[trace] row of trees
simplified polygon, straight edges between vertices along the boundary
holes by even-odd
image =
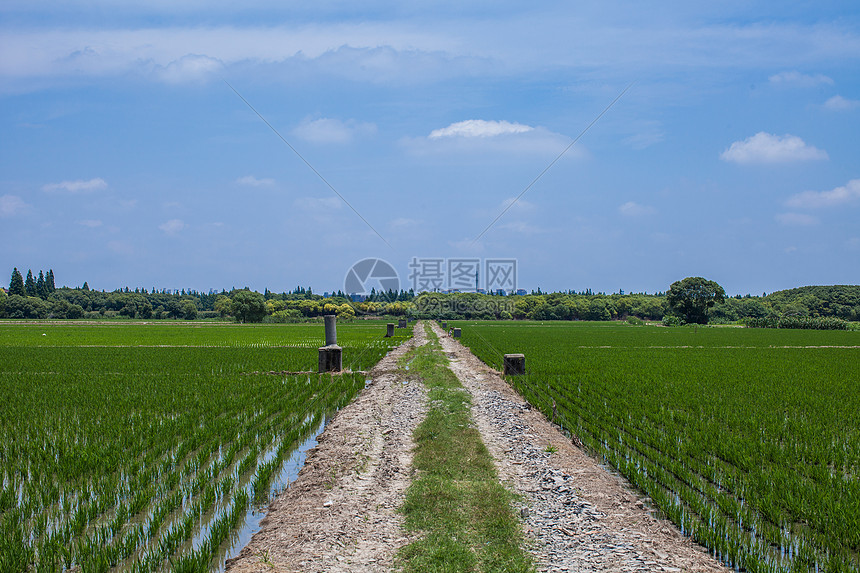
[[[787,316],[806,318],[837,318],[860,322],[860,286],[801,287],[760,297],[746,296],[727,297],[719,284],[700,277],[689,277],[672,284],[666,294],[596,294],[589,290],[560,293],[544,293],[540,291],[520,296],[497,296],[472,293],[422,293],[417,296],[411,291],[377,293],[359,302],[353,302],[340,292],[330,296],[315,295],[310,288],[298,287],[290,292],[274,293],[266,289],[262,295],[247,288],[204,293],[191,290],[121,289],[111,292],[91,290],[85,282],[81,288],[55,287],[53,271],[40,271],[37,279],[29,270],[26,281],[17,268],[13,271],[8,294],[0,288],[0,318],[108,318],[167,319],[232,318],[242,322],[289,322],[333,314],[345,319],[367,316],[404,316],[416,318],[469,319],[588,320],[610,320],[631,317],[655,321],[673,315],[678,322],[697,323],[713,322],[728,323],[751,319],[777,319]]]
[[[56,290],[53,271],[49,270],[46,275],[42,270],[39,271],[38,278],[34,278],[32,270],[28,270],[26,281],[18,269],[14,268],[10,281],[9,294],[13,295],[35,297],[46,299]]]

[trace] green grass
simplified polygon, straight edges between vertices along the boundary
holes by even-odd
[[[860,332],[832,331],[634,327],[621,324],[460,323],[463,342],[486,362],[500,369],[502,353],[522,352],[526,355],[527,376],[509,378],[509,383],[550,418],[554,401],[559,412],[555,420],[652,498],[657,506],[681,528],[727,564],[756,572],[807,571],[860,571],[860,347]]]
[[[416,445],[413,462],[419,476],[408,489],[403,509],[408,530],[422,532],[421,538],[403,548],[398,555],[399,563],[405,572],[463,572],[467,571],[504,572],[532,571],[531,558],[521,549],[522,539],[520,524],[511,507],[513,494],[500,484],[493,461],[471,419],[471,397],[448,368],[435,334],[427,327],[429,343],[411,351],[401,359],[401,364],[410,363],[410,373],[416,373],[428,389],[429,409],[427,416],[413,434]]]
[[[129,571],[161,571],[170,563],[179,570],[205,569],[222,553],[251,506],[264,504],[271,493],[271,484],[294,449],[318,427],[326,415],[347,404],[364,385],[366,375],[268,374],[274,372],[316,371],[318,346],[323,342],[323,325],[229,325],[161,324],[87,325],[0,325],[0,571],[56,571],[76,566],[87,572],[118,566]],[[354,370],[367,369],[411,333],[400,329],[394,339],[384,339],[385,323],[338,325],[338,339],[344,348],[344,365],[351,359]]]

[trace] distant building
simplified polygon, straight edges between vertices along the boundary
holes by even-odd
[[[521,296],[526,295],[528,294],[526,290],[524,289],[517,289],[516,292],[516,294]]]

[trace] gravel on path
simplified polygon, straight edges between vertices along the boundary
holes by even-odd
[[[295,482],[272,503],[259,531],[237,557],[227,562],[226,571],[230,573],[269,572],[381,572],[392,570],[395,551],[412,540],[403,531],[403,519],[398,510],[402,505],[406,488],[411,483],[412,433],[426,413],[426,393],[423,385],[398,373],[397,359],[414,346],[424,344],[427,337],[419,324],[411,340],[390,352],[367,376],[373,382],[331,420],[318,439],[320,444],[308,452],[306,462]]]
[[[624,479],[613,473],[577,447],[539,412],[527,403],[508,385],[500,374],[483,363],[466,348],[433,323],[434,328],[450,361],[450,367],[473,396],[473,414],[484,441],[495,459],[502,480],[521,496],[518,508],[523,519],[527,542],[540,572],[642,572],[665,571],[730,572],[689,538],[682,535],[670,521],[656,517],[647,504],[647,499],[632,489]]]

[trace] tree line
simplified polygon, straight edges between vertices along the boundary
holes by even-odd
[[[860,286],[813,286],[780,291],[761,296],[726,296],[718,284],[699,277],[689,277],[673,284],[666,293],[595,293],[589,289],[547,293],[537,290],[525,295],[501,296],[472,293],[415,293],[411,291],[376,292],[360,301],[354,301],[338,290],[331,294],[315,294],[310,287],[296,287],[293,291],[277,293],[268,290],[258,293],[247,288],[204,292],[185,290],[125,288],[109,292],[90,289],[86,282],[80,287],[56,287],[53,270],[26,273],[26,277],[15,267],[7,290],[0,288],[0,318],[19,319],[92,319],[115,318],[192,320],[197,319],[232,319],[242,322],[293,322],[311,319],[327,314],[335,314],[344,319],[368,317],[399,317],[441,319],[616,320],[628,319],[659,320],[674,317],[674,322],[721,323],[755,320],[764,325],[786,317],[817,319],[826,317],[860,322]]]

